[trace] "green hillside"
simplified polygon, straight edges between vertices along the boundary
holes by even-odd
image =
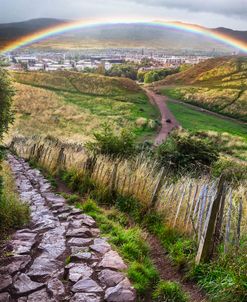
[[[93,133],[101,128],[104,123],[109,122],[115,131],[119,131],[123,128],[127,127],[132,128],[140,140],[152,137],[155,133],[156,120],[158,119],[158,112],[149,102],[145,94],[134,81],[128,79],[116,78],[111,78],[99,75],[91,74],[84,74],[76,72],[54,72],[50,73],[40,72],[13,72],[12,75],[15,80],[15,87],[17,91],[14,103],[14,107],[16,112],[16,119],[11,131],[10,135],[18,134],[29,136],[34,134],[43,135],[51,134],[67,141],[67,139],[80,142],[89,140],[93,137]]]
[[[181,100],[231,117],[237,118],[243,121],[247,121],[247,57],[224,57],[211,59],[194,66],[187,70],[167,77],[167,78],[154,84],[154,88],[162,93],[171,97],[172,98]]]

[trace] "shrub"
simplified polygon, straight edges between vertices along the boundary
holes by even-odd
[[[127,157],[134,154],[136,149],[134,137],[133,133],[127,129],[123,129],[119,135],[115,135],[109,124],[105,124],[102,131],[94,134],[95,141],[86,144],[86,149],[94,154],[102,154],[117,157],[117,156],[122,157]]]
[[[222,158],[215,163],[214,164],[212,168],[212,174],[217,177],[218,177],[224,172],[225,175],[228,181],[230,181],[234,183],[237,183],[242,180],[247,180],[247,166],[242,164],[241,162],[237,162],[236,160],[226,159],[227,158]]]
[[[157,150],[157,156],[161,163],[166,165],[168,164],[176,170],[182,170],[191,171],[195,169],[200,169],[209,167],[218,160],[219,156],[219,151],[212,143],[208,138],[202,138],[198,137],[192,133],[184,131],[174,131],[167,140],[167,141],[160,145]]]
[[[159,282],[154,292],[153,293],[153,297],[154,301],[161,302],[187,302],[188,300],[188,298],[186,294],[182,291],[181,287],[178,283],[169,281],[163,281],[163,280]]]

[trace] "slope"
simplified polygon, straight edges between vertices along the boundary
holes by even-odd
[[[182,101],[197,105],[202,107],[247,122],[247,57],[232,57],[227,57],[210,59],[206,61],[194,66],[187,70],[170,76],[163,80],[153,84],[154,89],[172,98],[182,100]]]
[[[156,109],[152,107],[143,91],[133,81],[119,78],[109,78],[102,76],[91,74],[91,75],[72,72],[40,73],[26,72],[16,73],[12,73],[15,80],[16,95],[14,103],[16,114],[16,119],[11,131],[10,135],[19,134],[27,136],[34,135],[45,135],[49,134],[58,137],[63,140],[67,140],[80,142],[92,139],[94,132],[100,129],[104,123],[110,122],[114,130],[118,131],[125,127],[133,128],[139,139],[143,139],[153,135],[155,132],[155,127],[151,126],[158,117]],[[141,118],[151,123],[143,125],[138,125],[137,121]]]

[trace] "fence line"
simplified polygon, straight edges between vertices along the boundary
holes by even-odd
[[[197,240],[199,248],[203,238],[207,235],[208,223],[212,214],[212,210],[215,206],[214,202],[216,198],[220,198],[217,205],[218,208],[216,217],[214,239],[224,243],[224,249],[226,253],[231,246],[238,246],[247,229],[246,218],[247,197],[247,192],[243,185],[238,188],[232,188],[229,184],[224,181],[221,196],[217,197],[219,183],[219,179],[211,179],[208,177],[203,177],[199,179],[192,179],[189,177],[183,177],[174,183],[167,175],[165,168],[159,170],[157,164],[149,160],[144,160],[144,155],[143,151],[135,160],[115,160],[102,156],[95,158],[89,158],[80,145],[62,143],[57,140],[53,140],[48,138],[41,140],[37,138],[28,139],[20,137],[14,137],[9,147],[23,158],[36,160],[49,170],[54,171],[61,169],[74,170],[84,173],[91,169],[90,175],[95,182],[108,187],[110,191],[115,191],[122,195],[132,196],[138,200],[148,209],[154,207],[164,214],[167,225],[177,229],[193,237]]]

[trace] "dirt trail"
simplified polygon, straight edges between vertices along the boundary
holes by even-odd
[[[31,221],[28,228],[17,231],[6,244],[0,254],[7,254],[0,259],[0,302],[52,302],[63,301],[80,302],[84,301],[91,302],[115,301],[126,302],[135,302],[135,292],[125,275],[122,271],[127,268],[121,257],[111,247],[105,238],[100,238],[100,232],[93,218],[82,213],[82,211],[66,204],[66,200],[52,191],[49,183],[38,170],[32,168],[22,159],[9,155],[8,159],[17,185],[21,200],[27,202],[30,207]],[[115,300],[120,296],[121,300]]]
[[[148,235],[147,241],[151,249],[151,254],[152,260],[154,264],[160,275],[161,279],[170,281],[174,281],[180,283],[184,292],[188,294],[190,302],[206,302],[208,301],[205,295],[193,282],[185,281],[183,279],[183,274],[179,272],[177,268],[174,266],[158,240],[158,239],[151,235]]]
[[[162,143],[167,137],[171,131],[173,129],[179,127],[179,124],[172,113],[170,111],[167,106],[166,101],[169,99],[165,96],[159,95],[154,92],[147,89],[145,89],[147,96],[148,96],[151,103],[152,104],[157,106],[160,112],[161,116],[161,128],[158,134],[155,139],[155,144],[158,145]]]

